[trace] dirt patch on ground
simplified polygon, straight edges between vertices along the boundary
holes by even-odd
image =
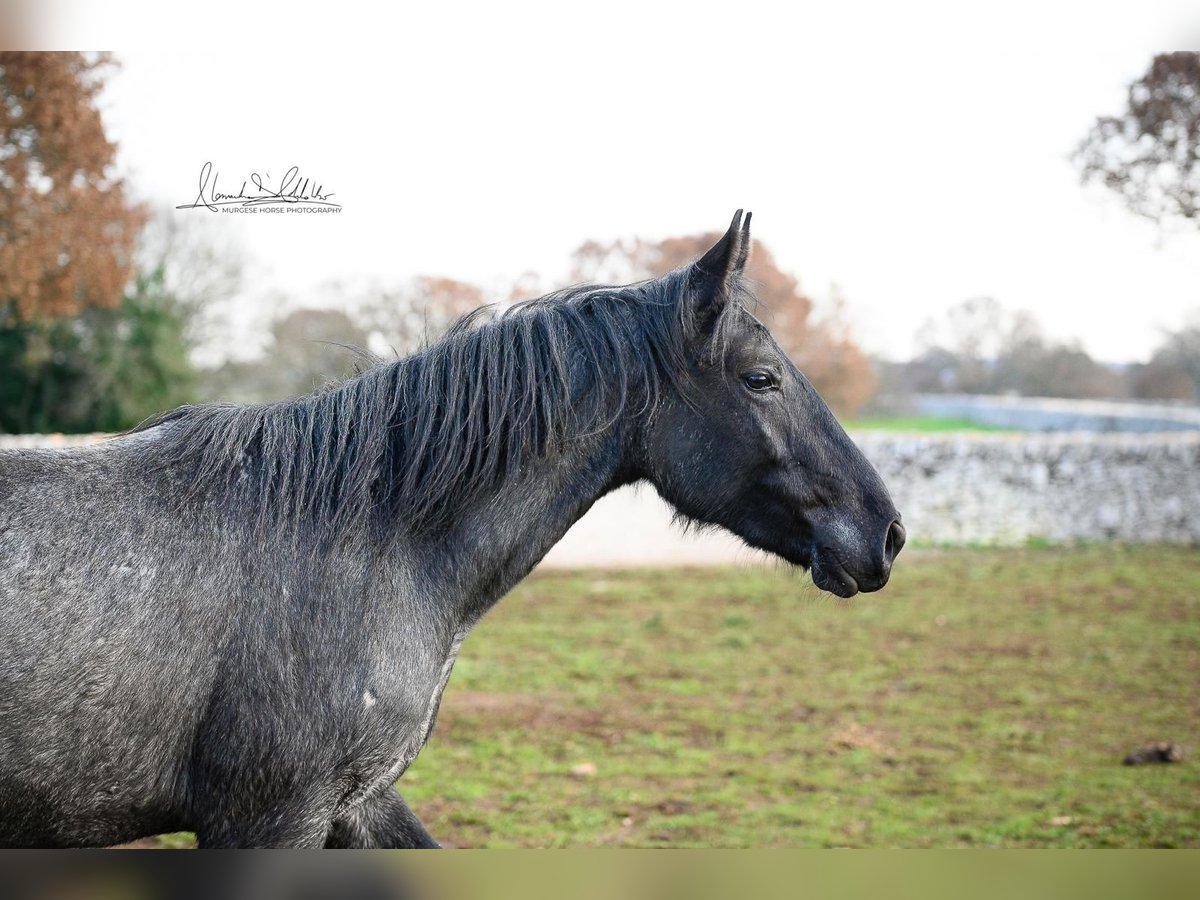
[[[831,736],[829,744],[830,751],[834,753],[846,752],[858,749],[865,749],[880,756],[889,757],[895,755],[895,749],[887,740],[882,731],[859,723],[851,723],[836,730]]]
[[[459,728],[482,728],[491,731],[518,729],[560,731],[582,734],[612,742],[620,741],[628,729],[625,724],[617,720],[610,709],[581,706],[564,693],[541,694],[501,693],[463,690],[447,696],[439,714],[437,734],[451,737]]]

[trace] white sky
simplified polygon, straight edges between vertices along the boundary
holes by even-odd
[[[135,189],[152,202],[190,203],[202,163],[210,159],[232,184],[254,171],[281,172],[293,163],[335,192],[345,211],[337,216],[219,216],[253,259],[246,309],[277,289],[319,304],[319,285],[334,280],[394,282],[418,273],[444,274],[493,286],[529,270],[560,278],[571,251],[586,238],[659,237],[723,228],[737,206],[753,210],[756,233],[818,299],[836,282],[849,301],[857,336],[870,350],[906,357],[919,324],[967,297],[990,294],[1009,307],[1032,309],[1054,337],[1075,337],[1105,361],[1144,358],[1165,326],[1175,326],[1200,304],[1200,230],[1165,236],[1100,189],[1083,190],[1067,156],[1097,115],[1121,110],[1125,85],[1143,72],[1155,51],[1197,44],[1188,0],[1033,4],[821,3],[817,11],[782,3],[518,3],[421,5],[344,2],[335,5],[211,2],[191,10],[177,4],[57,0],[44,36],[48,47],[113,46],[125,65],[106,99],[106,116]]]

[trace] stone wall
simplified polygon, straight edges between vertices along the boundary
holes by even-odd
[[[882,475],[902,513],[911,540],[919,544],[1022,544],[1033,539],[1065,544],[1079,540],[1114,540],[1200,544],[1200,433],[1086,435],[916,434],[865,432],[852,435]],[[619,491],[601,500],[551,552],[546,564],[563,566],[739,563],[761,557],[725,534],[686,535],[670,524],[670,511],[651,489]]]
[[[880,433],[856,435],[856,440],[890,487],[913,537],[939,543],[1017,543],[1040,537],[1052,542],[1113,538],[1130,541],[1200,542],[1200,431],[1157,434],[974,434],[909,436]]]
[[[1200,545],[1200,431],[1156,434],[907,434],[865,432],[852,435],[888,483],[913,541],[937,544],[1018,544],[1033,539],[1061,542],[1112,538],[1129,541],[1162,541]],[[751,561],[761,556],[724,533],[687,534],[672,524],[670,511],[650,487],[620,490],[600,501],[550,553],[546,565],[575,566],[699,565]],[[96,437],[0,436],[0,446],[59,446],[94,441]]]

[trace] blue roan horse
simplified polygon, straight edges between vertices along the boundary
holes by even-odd
[[[643,284],[572,289],[494,313],[472,314],[423,352],[375,367],[328,391],[266,406],[195,406],[168,412],[126,435],[87,449],[0,452],[0,844],[11,846],[107,845],[161,832],[193,829],[203,847],[436,847],[393,786],[428,738],[456,653],[476,622],[525,575],[600,496],[645,479],[686,519],[723,526],[750,544],[811,570],[816,585],[843,597],[883,587],[905,534],[887,490],[812,387],[748,310],[742,272],[750,246],[749,218],[738,213],[726,235],[698,262]]]

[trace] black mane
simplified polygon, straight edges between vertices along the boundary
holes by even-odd
[[[296,527],[306,523],[326,538],[367,522],[390,528],[438,528],[462,505],[570,440],[605,430],[634,402],[649,410],[658,403],[665,385],[686,390],[687,268],[638,285],[574,287],[507,307],[487,306],[465,315],[443,337],[417,353],[371,367],[360,375],[317,393],[275,403],[245,406],[213,404],[184,407],[141,424],[135,432],[162,426],[160,456],[186,475],[192,497],[218,489],[242,490],[257,509],[260,525]]]

